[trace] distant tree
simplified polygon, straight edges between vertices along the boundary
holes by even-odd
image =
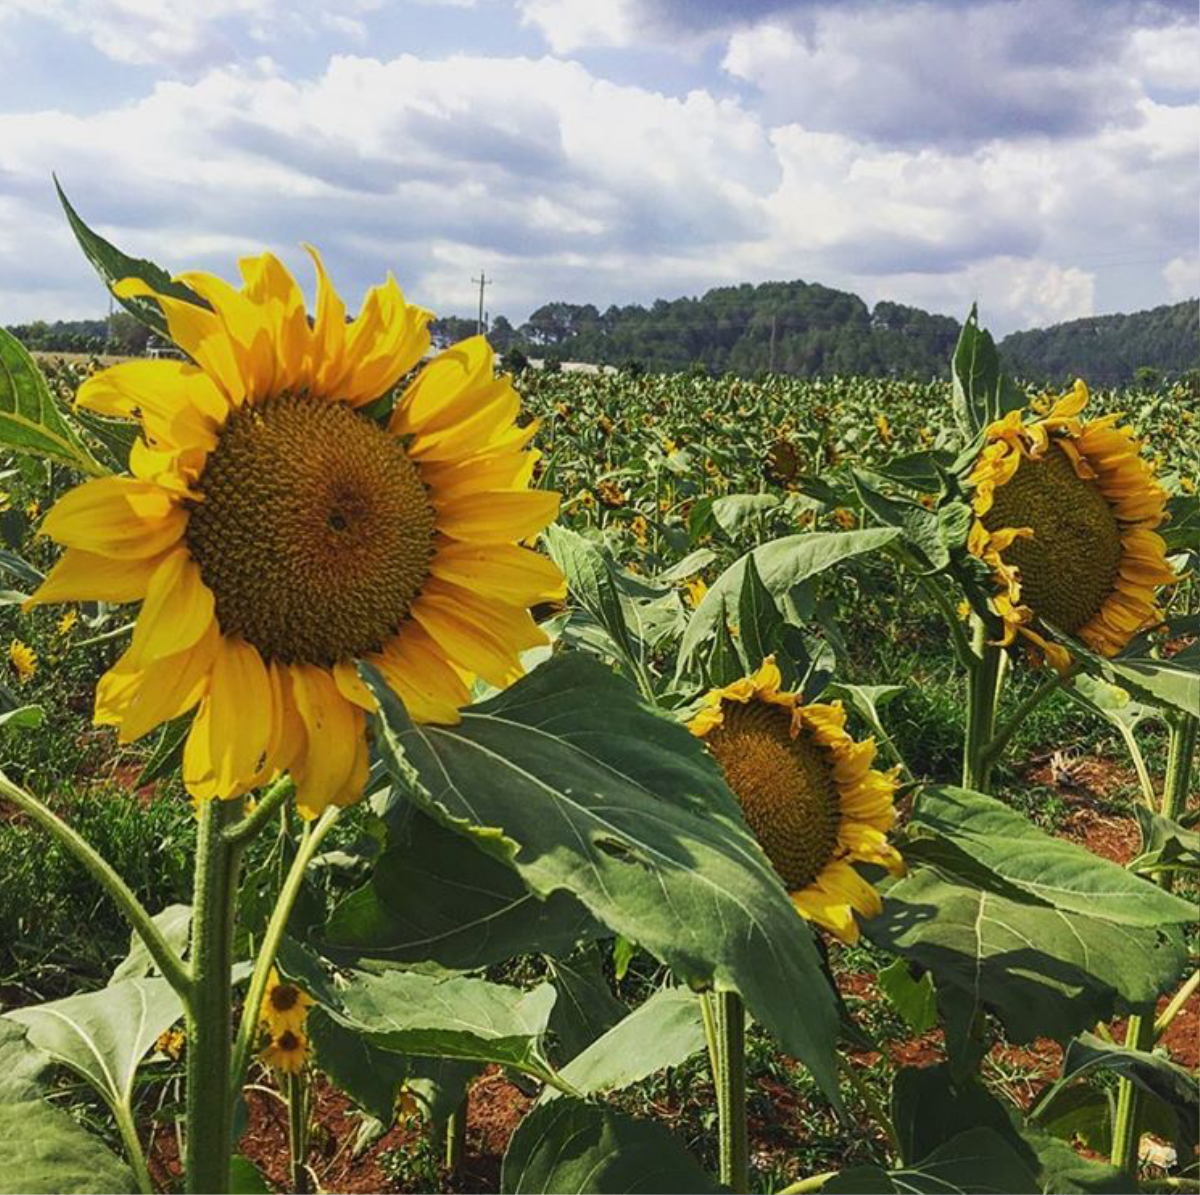
[[[113,313],[109,320],[110,337],[109,338],[109,351],[123,355],[138,356],[145,353],[150,337],[150,329],[130,314],[122,311]]]

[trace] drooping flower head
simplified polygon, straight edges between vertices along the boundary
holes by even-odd
[[[309,1009],[314,1003],[313,999],[295,984],[283,981],[276,970],[272,967],[260,1009],[260,1020],[275,1038],[287,1028],[299,1033],[303,1030]]]
[[[242,260],[240,290],[207,273],[180,276],[208,307],[156,292],[136,278],[119,283],[118,294],[153,296],[164,312],[172,338],[192,361],[135,361],[93,375],[79,390],[78,405],[107,415],[137,418],[142,432],[130,455],[130,476],[93,479],[62,497],[41,528],[67,550],[29,604],[68,601],[142,602],[129,648],[97,685],[95,721],[116,726],[123,743],[195,708],[184,754],[184,781],[195,799],[233,798],[287,770],[296,781],[298,806],[305,817],[360,797],[368,768],[365,715],[376,704],[355,670],[360,659],[374,664],[417,721],[455,722],[475,675],[502,687],[520,675],[519,652],[545,641],[527,607],[563,595],[563,579],[553,564],[518,543],[545,527],[557,511],[558,495],[528,489],[536,454],[527,447],[537,425],[516,426],[519,400],[508,378],[494,376],[493,353],[482,336],[463,341],[432,359],[409,383],[384,424],[365,411],[419,363],[429,345],[428,312],[407,304],[393,278],[371,289],[351,322],[315,251],[318,280],[316,313],[310,321],[296,280],[272,254]]]
[[[870,918],[882,910],[879,894],[853,867],[854,862],[877,863],[900,875],[904,869],[900,855],[885,837],[894,822],[895,775],[871,768],[876,752],[873,739],[857,742],[845,731],[845,714],[840,702],[803,704],[799,694],[781,691],[781,673],[771,657],[753,675],[706,694],[704,707],[689,723],[690,732],[702,738],[738,799],[747,823],[790,893],[797,911],[846,942],[855,943],[859,933],[854,913]]]
[[[1130,428],[1118,426],[1119,414],[1088,421],[1079,418],[1089,396],[1083,381],[1076,381],[1073,391],[1058,398],[1044,417],[1026,424],[1019,409],[986,428],[986,443],[972,471],[974,519],[968,548],[991,567],[999,588],[992,602],[1004,625],[1003,644],[1011,644],[1019,632],[1036,658],[1045,657],[1060,673],[1071,665],[1070,652],[1046,638],[1038,620],[1046,620],[1106,657],[1116,654],[1136,634],[1159,620],[1154,591],[1177,580],[1166,559],[1164,540],[1153,530],[1162,522],[1167,499]]]
[[[277,1034],[273,1034],[259,1056],[262,1062],[275,1070],[294,1075],[301,1073],[309,1056],[309,1041],[305,1032],[288,1029],[284,1029]]]

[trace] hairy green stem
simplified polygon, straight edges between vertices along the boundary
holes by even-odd
[[[157,967],[187,1006],[192,997],[191,977],[188,969],[155,924],[150,915],[125,882],[85,839],[34,796],[15,785],[0,771],[0,794],[34,820],[73,855],[107,893],[141,939]]]
[[[241,820],[230,825],[224,832],[225,840],[230,843],[239,844],[247,842],[257,834],[275,815],[294,791],[294,784],[290,777],[279,778],[257,803],[253,811]]]
[[[1078,664],[1072,664],[1066,673],[1055,672],[1041,683],[1036,689],[1020,702],[1013,712],[993,735],[990,740],[981,747],[981,759],[986,768],[990,769],[1000,757],[1024,722],[1039,705],[1071,679],[1079,669]]]
[[[987,793],[991,767],[983,752],[993,739],[996,705],[1001,676],[1001,648],[988,642],[985,627],[981,620],[976,617],[974,637],[978,664],[967,672],[968,688],[968,700],[962,776],[962,787]]]
[[[1162,815],[1175,820],[1185,806],[1200,722],[1194,715],[1175,711],[1168,718],[1170,737],[1162,806]],[[1136,1182],[1142,1129],[1143,1093],[1130,1079],[1122,1077],[1118,1080],[1117,1105],[1113,1129],[1112,1164]],[[1130,1016],[1125,1041],[1126,1047],[1146,1051],[1152,1049],[1156,1035],[1156,1025],[1152,1006],[1145,1014]],[[1158,882],[1168,891],[1173,885],[1173,875],[1167,872]]]
[[[721,1183],[735,1195],[745,1195],[749,1190],[749,1159],[746,1108],[745,1023],[745,1008],[740,996],[734,992],[723,991],[715,994],[715,1025],[720,1067],[719,1074],[714,1074],[718,1096],[719,1128],[719,1175]]]
[[[242,1084],[257,1031],[260,1009],[271,970],[292,909],[301,887],[306,869],[322,840],[334,824],[341,809],[329,805],[315,824],[308,827],[284,882],[260,946],[244,1004],[236,1041],[230,1075],[232,1099],[236,1099]]]
[[[1154,1036],[1156,1040],[1164,1033],[1185,1005],[1200,984],[1200,971],[1195,971],[1169,1002],[1154,1024]]]
[[[153,1195],[154,1188],[148,1169],[132,1110],[122,1103],[112,1109],[128,1159],[136,1177],[139,1191],[144,1195]]]
[[[939,610],[947,626],[952,647],[961,666],[970,673],[978,664],[980,656],[965,634],[962,621],[955,606],[938,578],[934,578],[921,571],[916,561],[904,547],[893,547],[889,552],[912,571],[920,588]]]
[[[235,851],[224,841],[222,831],[237,810],[231,801],[208,800],[201,803],[193,904],[191,957],[194,980],[193,997],[187,1020],[188,1052],[186,1104],[187,1126],[185,1173],[187,1191],[223,1195],[229,1189],[232,1122],[229,1076],[232,987],[233,934],[237,883]]]

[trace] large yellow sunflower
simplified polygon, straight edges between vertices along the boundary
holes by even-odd
[[[986,443],[971,473],[975,517],[968,548],[991,567],[1000,588],[992,602],[1004,625],[1003,645],[1011,644],[1019,632],[1028,642],[1035,659],[1043,655],[1061,673],[1071,665],[1070,653],[1037,630],[1039,618],[1080,639],[1100,655],[1113,656],[1137,633],[1161,619],[1155,600],[1155,588],[1178,580],[1166,560],[1164,540],[1153,531],[1163,520],[1167,494],[1157,483],[1130,428],[1117,426],[1119,414],[1088,421],[1079,418],[1089,396],[1085,384],[1077,380],[1072,391],[1058,398],[1046,417],[1026,424],[1019,409],[986,428]]]
[[[854,912],[870,918],[881,911],[880,895],[853,867],[854,861],[881,864],[896,874],[903,874],[904,862],[885,837],[895,820],[895,774],[871,769],[876,752],[873,738],[856,743],[845,730],[845,714],[840,702],[802,704],[799,694],[781,691],[781,675],[772,656],[751,676],[706,694],[705,707],[689,721],[690,732],[703,739],[740,803],[747,823],[791,894],[796,910],[850,944],[859,938]]]
[[[563,577],[549,561],[518,544],[554,519],[559,495],[528,489],[536,454],[526,447],[537,425],[516,426],[519,400],[508,378],[494,376],[492,351],[481,336],[464,341],[434,357],[409,383],[384,426],[362,411],[419,363],[429,344],[427,311],[407,304],[393,278],[370,290],[352,322],[315,253],[318,281],[316,313],[310,322],[297,281],[270,253],[241,261],[241,289],[205,273],[186,273],[179,278],[210,305],[206,308],[156,292],[138,279],[119,283],[118,294],[152,296],[163,309],[172,338],[193,362],[135,360],[91,377],[77,394],[80,407],[141,421],[128,475],[89,481],[64,496],[46,516],[42,530],[67,550],[28,604],[89,600],[142,603],[129,647],[97,685],[95,717],[129,742],[169,719],[196,709],[184,752],[184,780],[196,799],[231,798],[289,770],[303,815],[358,799],[368,768],[365,715],[376,704],[356,672],[356,660],[374,663],[417,721],[455,722],[475,675],[501,687],[520,675],[519,652],[545,641],[527,607],[564,595]]]

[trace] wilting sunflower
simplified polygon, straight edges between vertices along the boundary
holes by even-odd
[[[278,1035],[287,1028],[297,1032],[302,1032],[309,1008],[315,1003],[311,997],[297,986],[283,981],[276,970],[272,967],[260,1009],[260,1018],[274,1037]]]
[[[885,839],[894,822],[895,775],[871,769],[876,750],[873,738],[856,743],[845,730],[845,714],[840,702],[802,704],[799,694],[781,691],[781,675],[772,656],[751,676],[706,694],[705,707],[688,724],[692,733],[703,739],[741,805],[745,819],[789,891],[797,911],[849,944],[859,938],[854,912],[870,918],[882,910],[879,894],[853,867],[854,862],[876,863],[899,875],[905,869],[899,853]]]
[[[272,1035],[267,1045],[259,1054],[261,1061],[276,1070],[291,1074],[300,1074],[309,1056],[309,1043],[306,1035],[303,1031],[293,1030],[289,1028]]]
[[[242,289],[202,272],[180,277],[209,307],[165,295],[132,278],[118,284],[118,294],[153,296],[165,314],[172,339],[195,361],[133,361],[96,374],[79,389],[78,405],[107,415],[137,418],[142,432],[130,455],[130,475],[89,481],[60,499],[41,528],[67,550],[29,604],[94,600],[142,603],[129,648],[97,685],[95,721],[116,726],[123,743],[166,721],[196,708],[184,755],[184,782],[196,799],[232,798],[289,770],[305,817],[360,796],[368,769],[364,714],[376,704],[356,672],[356,660],[372,662],[418,721],[455,722],[475,675],[501,687],[520,675],[519,652],[545,641],[527,607],[565,592],[558,569],[520,544],[554,518],[559,496],[527,489],[536,454],[526,448],[537,425],[515,426],[519,400],[507,377],[494,377],[492,350],[477,336],[436,356],[410,382],[382,424],[367,409],[421,361],[428,345],[428,312],[406,304],[393,278],[370,290],[352,322],[313,250],[318,276],[317,307],[311,323],[296,280],[270,253],[241,261]]]
[[[1164,540],[1153,531],[1163,520],[1167,494],[1157,483],[1130,428],[1117,426],[1119,414],[1088,421],[1078,418],[1089,397],[1085,383],[1077,380],[1072,391],[1058,398],[1043,418],[1027,424],[1018,409],[986,428],[986,443],[971,473],[975,518],[969,540],[969,549],[991,567],[1000,588],[993,603],[1004,624],[1003,645],[1009,645],[1020,632],[1037,659],[1044,655],[1060,673],[1070,667],[1070,653],[1037,630],[1041,619],[1081,640],[1102,656],[1114,656],[1135,634],[1160,620],[1154,590],[1178,580],[1166,560]]]

